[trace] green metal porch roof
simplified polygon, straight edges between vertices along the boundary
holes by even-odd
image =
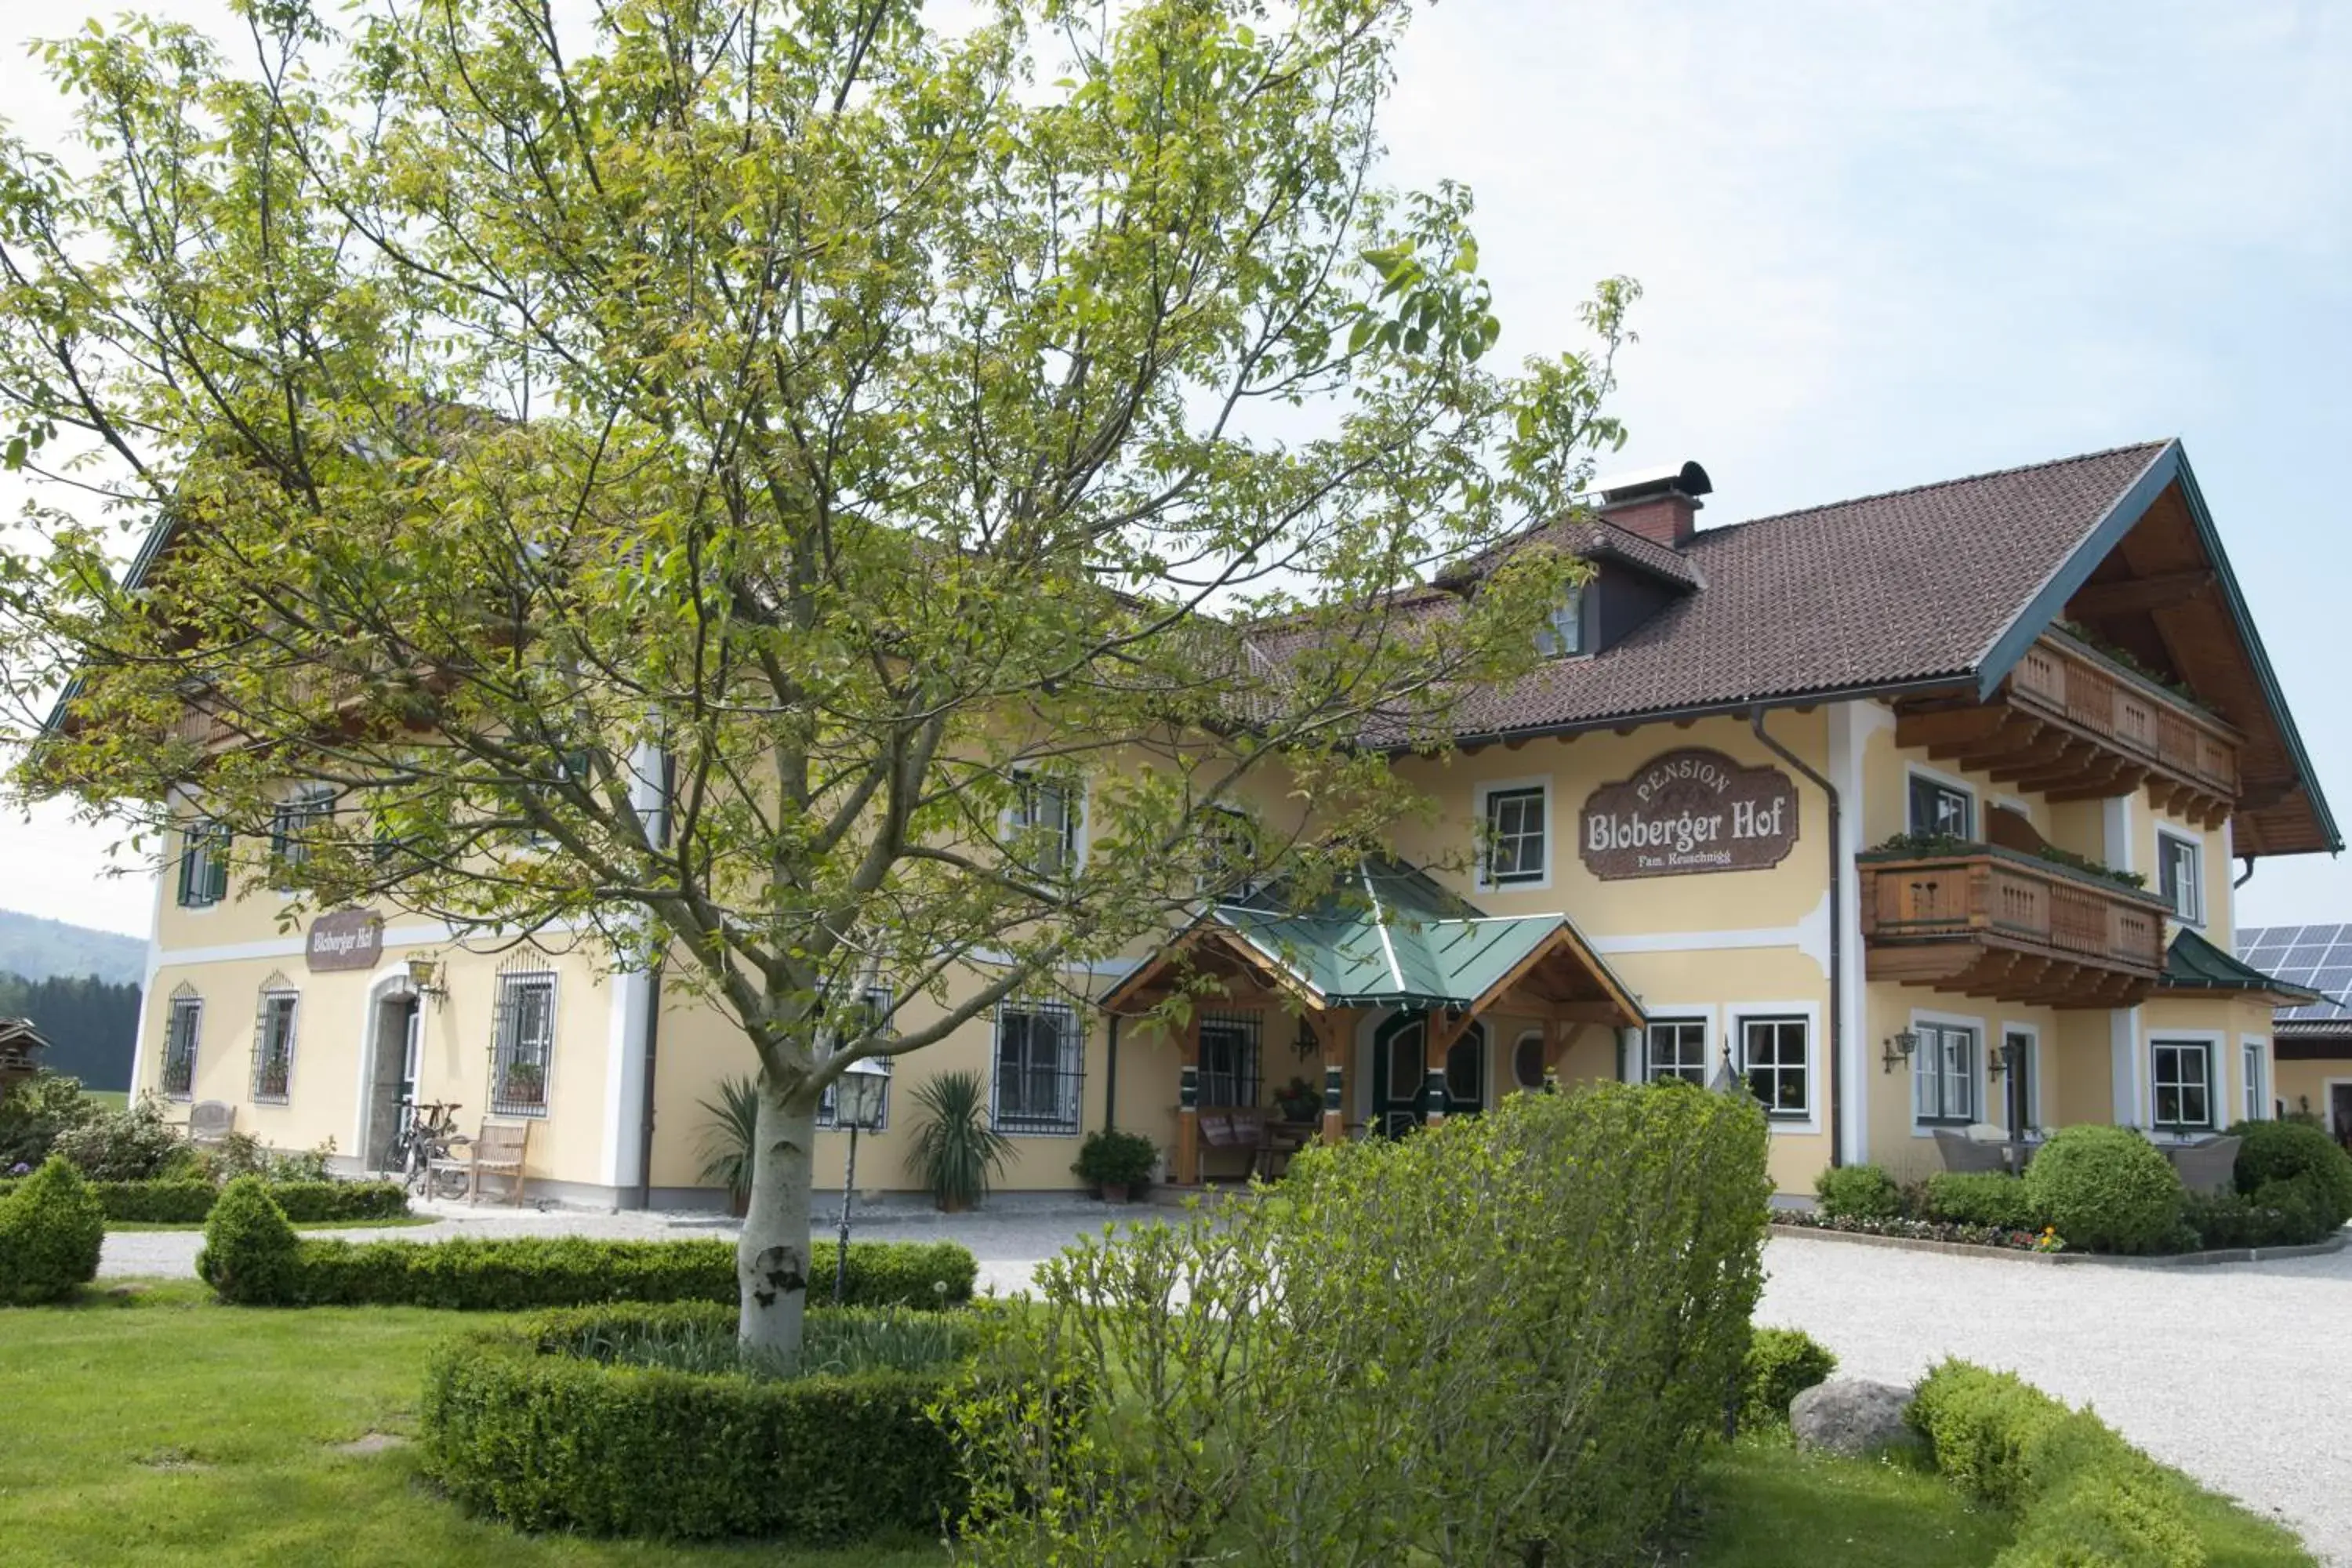
[[[2263,973],[2224,952],[2192,931],[2183,929],[2177,933],[2167,951],[2165,966],[2158,985],[2163,990],[2226,991],[2268,994],[2300,1005],[2318,1001],[2318,994],[2300,985]]]
[[[1639,1002],[1561,914],[1499,918],[1484,914],[1416,869],[1391,861],[1368,860],[1349,886],[1295,913],[1265,903],[1218,905],[1204,919],[1224,929],[1317,996],[1321,1006],[1470,1006],[1531,958],[1546,942],[1564,933],[1589,969],[1638,1014]]]

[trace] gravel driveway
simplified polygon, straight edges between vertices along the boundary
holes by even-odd
[[[2352,1567],[2352,1252],[2271,1263],[2179,1269],[2041,1265],[1778,1237],[1767,1244],[1769,1279],[1759,1321],[1804,1329],[1835,1350],[1847,1374],[1909,1384],[1948,1354],[2017,1373],[2054,1394],[2095,1405],[2101,1415],[2147,1451],[2298,1531],[2325,1563]],[[981,1288],[1003,1293],[1026,1288],[1034,1265],[1106,1217],[1099,1205],[1059,1204],[954,1216],[900,1212],[863,1221],[856,1234],[866,1239],[951,1239],[970,1247],[979,1260]],[[494,1211],[436,1205],[434,1226],[317,1232],[350,1237],[579,1234],[647,1237],[732,1234],[707,1218],[656,1215]],[[141,1232],[107,1237],[101,1276],[187,1276],[202,1239],[195,1232]]]
[[[1767,1246],[1769,1278],[1758,1321],[1804,1329],[1834,1350],[1846,1374],[1908,1384],[1947,1354],[2016,1373],[2053,1394],[2094,1405],[2103,1417],[2149,1453],[2297,1531],[2324,1562],[2352,1566],[2352,1411],[2345,1374],[2352,1370],[2352,1251],[2268,1263],[2180,1268],[2040,1265],[1777,1237]]]

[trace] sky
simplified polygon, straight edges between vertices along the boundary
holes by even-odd
[[[1385,122],[1395,184],[1466,183],[1510,358],[1584,345],[1575,310],[1600,278],[1627,273],[1643,285],[1615,407],[1632,431],[1622,468],[1699,459],[1717,487],[1701,522],[1721,522],[2160,437],[2182,437],[2325,789],[2343,823],[2352,824],[2352,710],[2342,679],[2348,545],[2329,457],[2352,451],[2352,7],[2328,3],[1832,4],[1825,0],[1691,0],[1638,6],[1570,0],[1445,0],[1415,20]],[[131,932],[149,929],[153,887],[135,860],[106,853],[116,834],[48,812],[0,821],[0,905]],[[2352,861],[2301,856],[2263,861],[2238,900],[2240,925],[2352,920]],[[59,116],[33,62],[0,48],[0,114],[43,141],[60,134]],[[122,0],[5,0],[0,35],[63,34]],[[148,7],[203,21],[226,15],[215,0],[178,0]]]

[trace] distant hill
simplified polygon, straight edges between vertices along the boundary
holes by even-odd
[[[92,975],[112,983],[137,983],[142,978],[146,946],[143,939],[7,910],[0,910],[0,973],[14,973],[31,980]]]

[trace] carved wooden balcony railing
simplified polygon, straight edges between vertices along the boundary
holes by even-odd
[[[2108,797],[2144,788],[2157,806],[2213,828],[2227,819],[2240,793],[2239,733],[2221,721],[2064,635],[2052,632],[2033,644],[2001,687],[1984,703],[1929,698],[1904,705],[1898,713],[1897,744],[1924,747],[1932,758],[1989,772],[1993,779],[2062,801]]]
[[[1988,846],[1968,846],[1952,854],[1863,860],[1861,911],[1868,976],[2004,1000],[2064,1008],[2128,1006],[2142,1001],[2153,989],[2164,962],[2164,907],[2158,900],[2119,883]]]

